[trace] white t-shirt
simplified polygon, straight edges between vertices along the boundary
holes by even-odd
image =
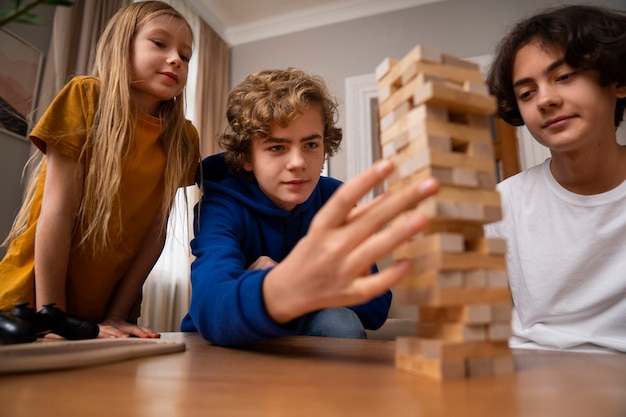
[[[626,352],[626,181],[610,191],[594,195],[581,195],[570,192],[557,183],[550,171],[550,159],[498,184],[503,206],[503,220],[485,227],[486,235],[507,238],[507,266],[514,305],[512,323],[513,336],[509,342],[512,347],[538,347],[562,349],[569,348],[580,349],[601,347]]]

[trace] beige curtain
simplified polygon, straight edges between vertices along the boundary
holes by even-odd
[[[132,2],[132,0],[111,0],[107,1],[93,0],[76,0],[72,7],[56,7],[53,22],[52,34],[46,59],[36,108],[33,112],[33,123],[37,122],[57,94],[73,76],[89,74],[95,58],[96,44],[108,21],[121,7]],[[26,173],[28,177],[34,174],[33,170],[37,165],[35,159],[26,166]],[[31,144],[30,150],[31,155],[41,156],[36,147]]]
[[[199,41],[197,92],[195,100],[195,121],[201,140],[201,152],[203,157],[214,154],[218,152],[217,135],[224,131],[226,124],[226,99],[229,88],[229,82],[230,60],[229,47],[213,29],[205,23],[201,21]]]
[[[191,294],[190,277],[190,263],[193,261],[188,242],[193,238],[192,232],[193,208],[199,199],[199,187],[191,186],[179,192],[175,206],[169,220],[167,239],[163,253],[144,284],[142,310],[139,324],[160,332],[178,331],[183,316],[187,313]],[[226,98],[229,86],[230,56],[228,45],[207,24],[200,20],[183,0],[166,0],[186,17],[192,26],[196,43],[186,91],[188,109],[187,116],[194,124],[199,132],[201,153],[203,157],[218,152],[216,137],[226,127]]]
[[[129,0],[76,0],[73,7],[57,7],[55,11],[52,35],[46,61],[38,103],[38,110],[35,114],[36,120],[40,117],[45,109],[65,84],[75,75],[85,75],[90,72],[94,61],[97,41],[111,17],[122,7],[133,2]]]

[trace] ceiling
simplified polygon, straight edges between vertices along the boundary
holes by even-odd
[[[194,9],[228,44],[232,46],[330,24],[407,8],[443,0],[187,0]]]

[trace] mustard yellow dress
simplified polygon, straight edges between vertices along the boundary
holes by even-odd
[[[120,194],[121,210],[121,239],[113,244],[109,252],[100,252],[95,256],[89,251],[79,249],[77,244],[82,238],[78,232],[73,237],[66,282],[66,310],[73,314],[99,321],[103,319],[117,284],[124,275],[141,245],[160,209],[164,187],[165,154],[159,136],[162,130],[160,119],[141,112],[137,121],[134,144],[123,169]],[[77,161],[85,143],[85,132],[93,123],[93,110],[97,104],[100,83],[97,78],[82,76],[71,80],[58,95],[32,131],[29,137],[44,154],[48,145]],[[0,309],[10,309],[15,302],[26,301],[33,305],[35,300],[34,258],[35,236],[37,222],[40,212],[46,172],[45,165],[39,177],[32,208],[26,231],[8,247],[6,255],[0,263]],[[197,150],[198,134],[192,123],[187,122],[188,133],[195,141]],[[141,311],[139,298],[127,319],[136,319]],[[120,230],[120,220],[112,215],[111,231]],[[180,186],[193,184],[194,172],[190,172],[186,182]],[[198,161],[199,152],[188,157]]]

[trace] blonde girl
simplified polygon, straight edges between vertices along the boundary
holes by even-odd
[[[8,247],[6,256],[0,263],[0,309],[10,308],[13,303],[25,301],[38,309],[53,301],[61,310],[100,322],[100,337],[159,337],[158,333],[135,324],[140,312],[141,288],[149,272],[159,257],[164,245],[168,215],[178,188],[192,183],[199,156],[197,131],[184,116],[184,93],[193,39],[189,24],[174,8],[160,1],[146,1],[133,4],[120,10],[110,21],[99,42],[92,76],[79,76],[72,79],[57,96],[30,134],[30,138],[44,155],[39,171],[32,182],[24,204],[5,243]]]

